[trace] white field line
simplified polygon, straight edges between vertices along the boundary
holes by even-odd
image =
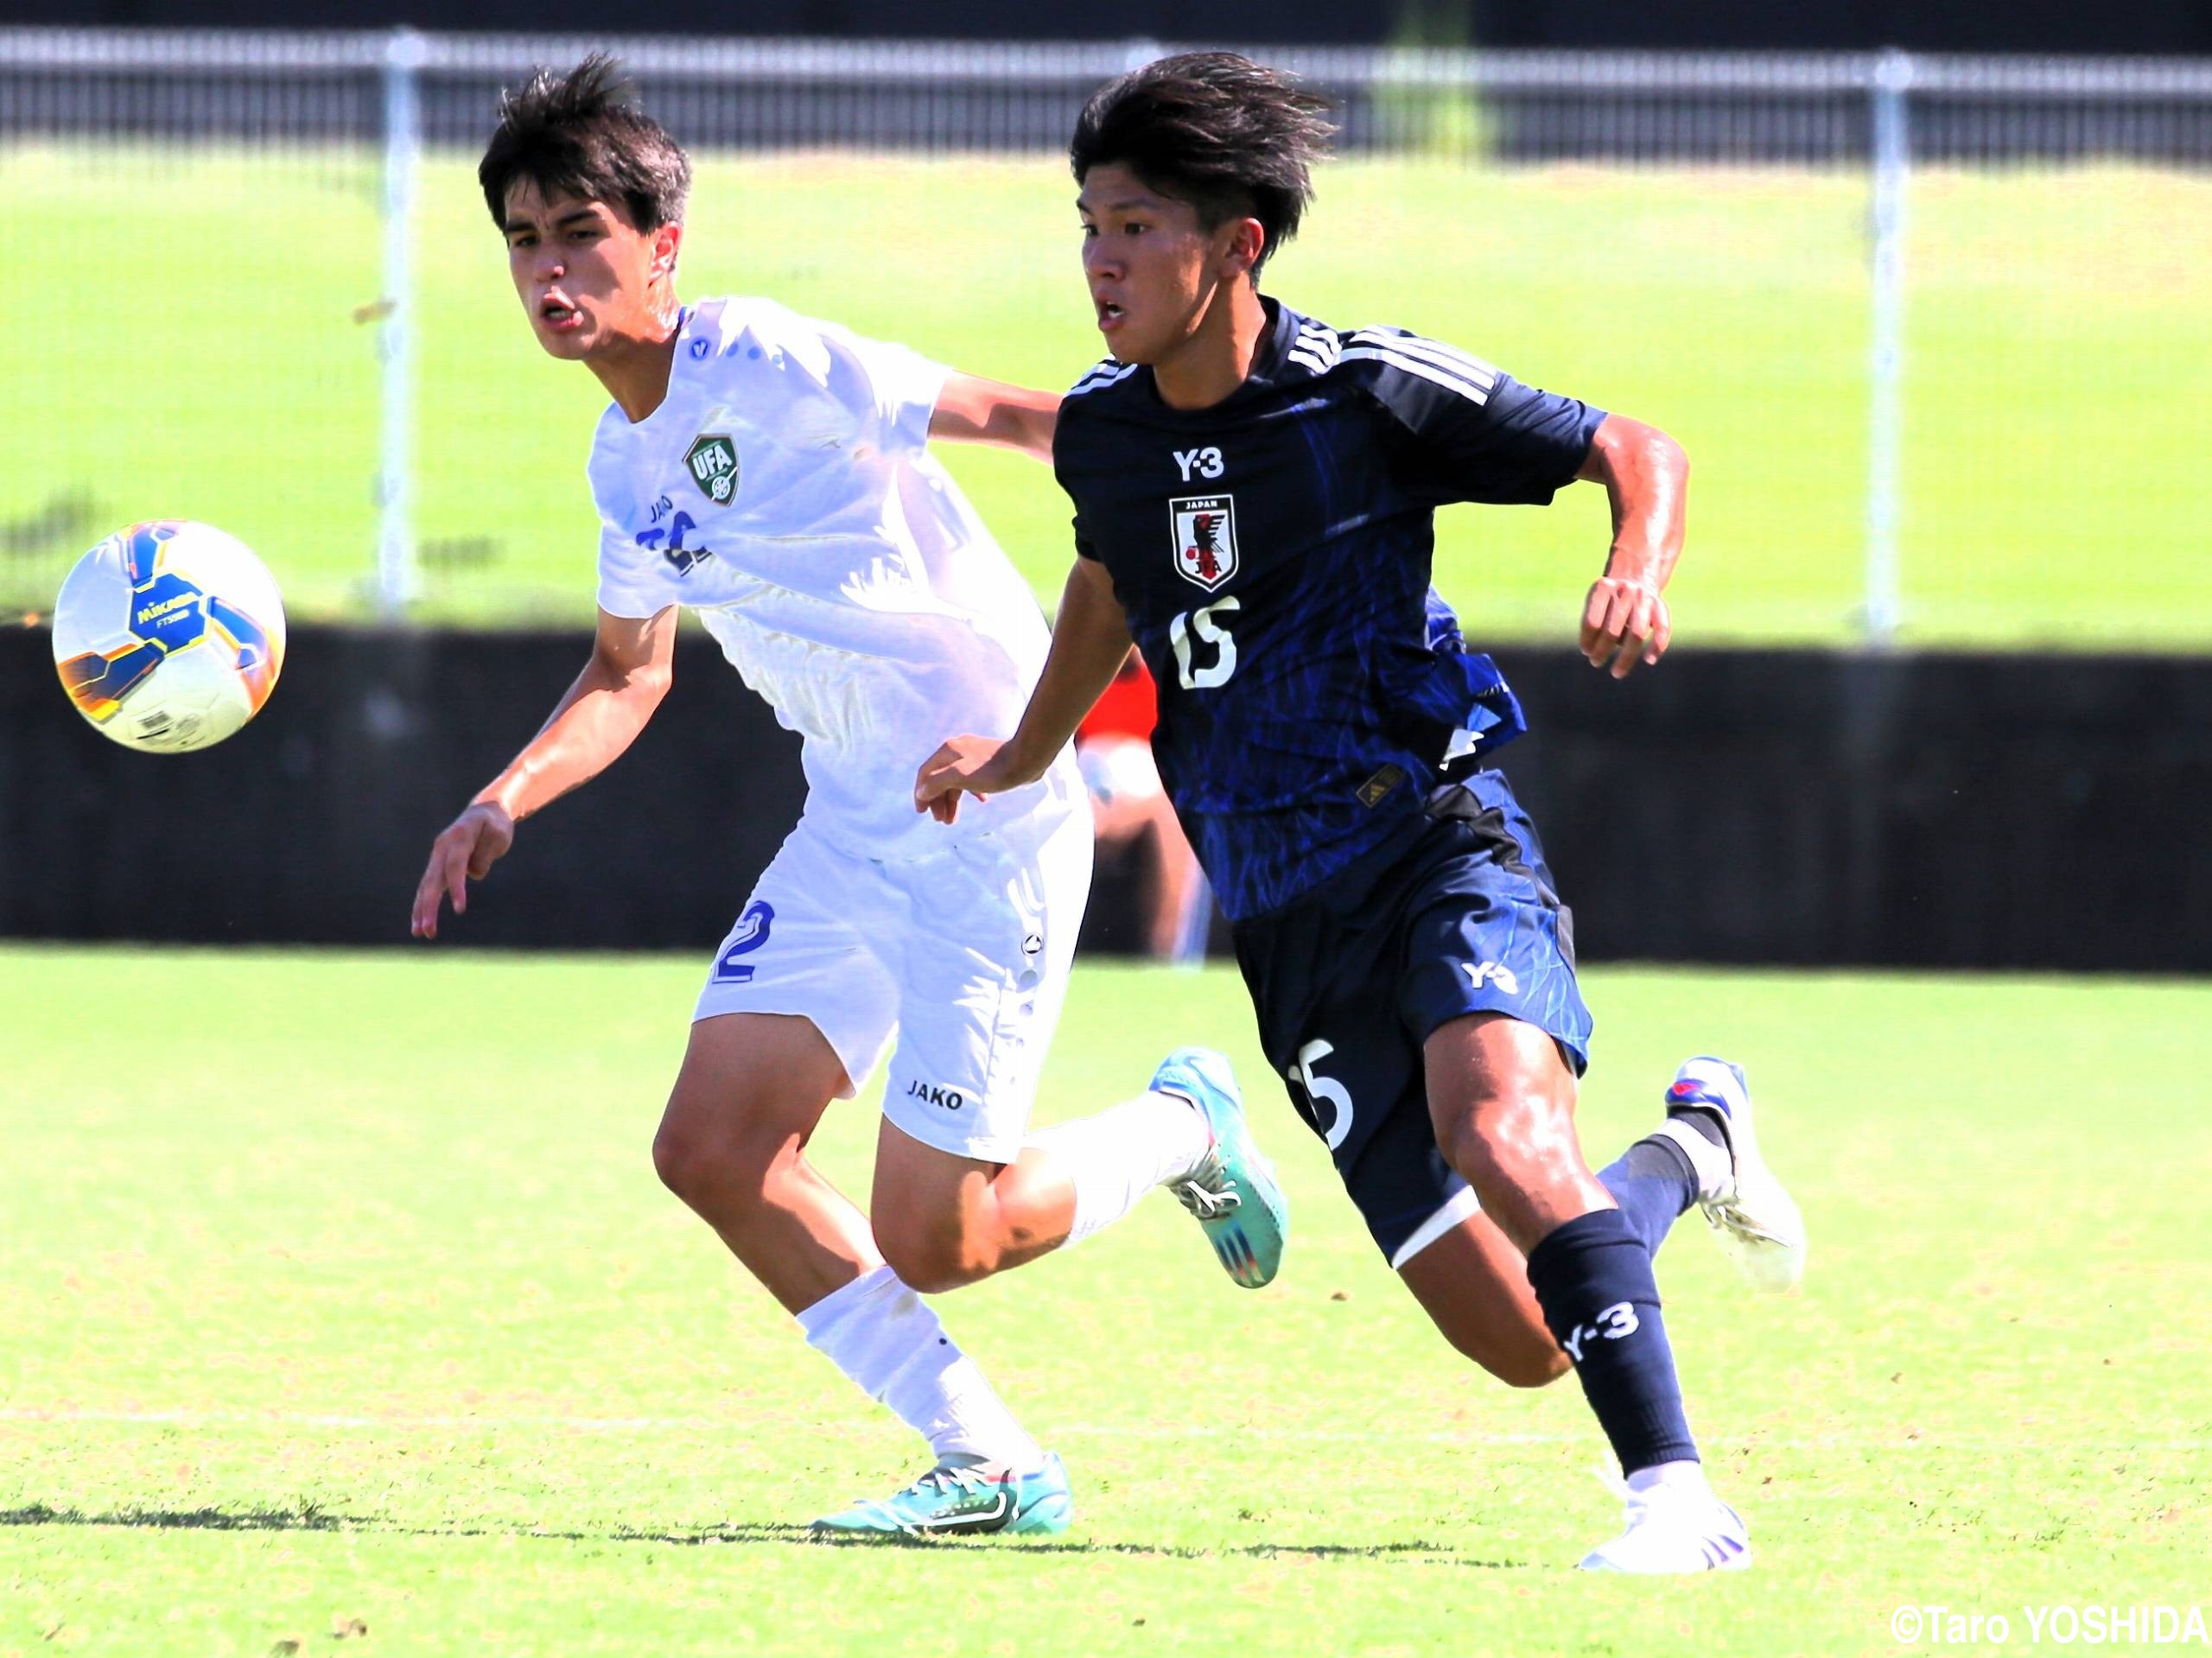
[[[215,1429],[238,1426],[359,1431],[543,1431],[636,1435],[741,1433],[756,1430],[759,1423],[734,1419],[514,1415],[365,1415],[317,1413],[104,1410],[72,1408],[0,1407],[0,1426],[99,1425]],[[1580,1445],[1592,1441],[1592,1433],[1456,1432],[1287,1429],[1233,1424],[1075,1425],[1059,1426],[1055,1434],[1069,1438],[1219,1443],[1225,1438],[1282,1445]],[[1808,1436],[1703,1435],[1707,1445],[1800,1451],[1960,1452],[2044,1455],[2212,1452],[2212,1437],[2164,1439],[2028,1440],[2000,1436],[1895,1435],[1849,1432]]]

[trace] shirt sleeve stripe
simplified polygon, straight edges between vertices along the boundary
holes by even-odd
[[[1347,349],[1343,354],[1344,361],[1370,360],[1385,363],[1464,396],[1478,405],[1486,404],[1490,388],[1469,380],[1432,362],[1372,346],[1362,345]]]
[[[1307,319],[1300,322],[1297,338],[1286,353],[1286,359],[1307,369],[1315,376],[1325,375],[1340,360],[1343,342],[1336,332]]]
[[[1138,365],[1113,364],[1103,363],[1079,378],[1069,390],[1067,396],[1079,395],[1116,384],[1135,372]]]
[[[1493,387],[1501,372],[1492,365],[1448,345],[1419,336],[1388,334],[1381,330],[1364,330],[1354,336],[1357,343],[1396,351],[1407,355],[1420,357],[1441,367],[1461,372],[1487,389]]]

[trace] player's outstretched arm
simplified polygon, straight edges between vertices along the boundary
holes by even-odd
[[[1593,666],[1609,669],[1615,678],[1625,677],[1639,662],[1656,665],[1670,642],[1670,617],[1662,594],[1680,556],[1684,537],[1688,459],[1679,443],[1656,427],[1610,414],[1600,423],[1578,477],[1605,485],[1612,507],[1613,537],[1605,571],[1586,598],[1580,633],[1581,650]]]
[[[1061,397],[1058,394],[1027,389],[956,372],[944,380],[928,428],[931,439],[1014,448],[1049,462]]]
[[[1103,563],[1078,557],[1065,585],[1046,664],[1013,737],[1002,740],[971,735],[953,738],[940,747],[918,770],[913,798],[917,811],[928,810],[941,823],[955,822],[963,792],[982,797],[1027,785],[1041,778],[1116,674],[1130,647],[1126,616]]]
[[[517,823],[603,770],[625,751],[654,713],[671,681],[677,613],[671,606],[648,619],[622,618],[601,611],[591,657],[538,733],[509,765],[435,840],[413,904],[411,931],[417,937],[435,937],[442,904],[449,900],[456,915],[466,912],[466,880],[483,878],[512,846]]]

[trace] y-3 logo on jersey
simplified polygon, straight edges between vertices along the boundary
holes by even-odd
[[[1217,447],[1209,446],[1190,449],[1173,451],[1173,458],[1180,470],[1181,480],[1188,484],[1195,475],[1208,480],[1216,480],[1223,476],[1225,467],[1222,451]]]
[[[1173,498],[1169,502],[1176,569],[1185,579],[1211,592],[1217,589],[1234,575],[1238,567],[1232,495]]]
[[[1478,964],[1462,963],[1463,969],[1470,974],[1471,989],[1480,991],[1486,982],[1493,984],[1507,996],[1516,996],[1520,994],[1516,975],[1510,968],[1493,961],[1484,961]]]

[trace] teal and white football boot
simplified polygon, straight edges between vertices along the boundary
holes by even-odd
[[[995,1534],[1052,1534],[1067,1529],[1073,1512],[1070,1486],[1061,1458],[1053,1452],[1034,1473],[1018,1474],[1004,1464],[937,1467],[887,1499],[862,1501],[839,1513],[814,1521],[810,1529],[817,1535],[901,1535],[914,1537]]]
[[[1287,1231],[1287,1204],[1273,1168],[1251,1136],[1232,1070],[1225,1057],[1210,1049],[1186,1047],[1173,1051],[1160,1063],[1148,1085],[1152,1090],[1185,1099],[1203,1114],[1214,1143],[1205,1159],[1184,1179],[1169,1183],[1172,1192],[1200,1223],[1224,1269],[1239,1286],[1258,1289],[1272,1280],[1279,1270]]]

